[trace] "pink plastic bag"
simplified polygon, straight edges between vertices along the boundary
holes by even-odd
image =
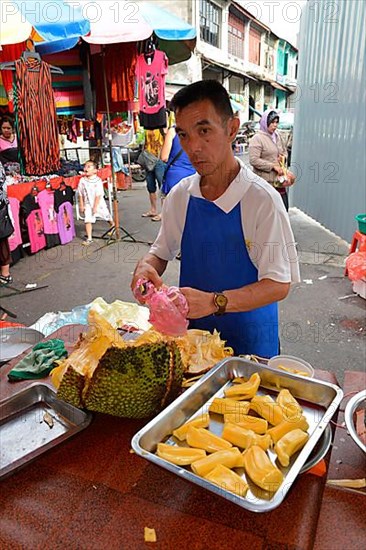
[[[188,322],[186,318],[188,313],[188,305],[185,296],[181,293],[177,287],[168,287],[164,284],[160,289],[156,289],[152,283],[143,279],[139,279],[134,290],[134,296],[140,303],[144,303],[149,307],[150,311],[149,321],[156,330],[164,334],[175,337],[182,336],[186,333],[188,326]]]
[[[346,266],[348,273],[348,277],[353,281],[361,280],[362,278],[366,277],[366,252],[357,252],[350,254],[346,261]]]

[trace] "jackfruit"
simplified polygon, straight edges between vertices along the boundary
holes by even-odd
[[[117,416],[133,418],[143,418],[156,414],[177,396],[181,387],[183,375],[183,369],[178,348],[174,343],[166,344],[160,343],[151,345],[143,345],[136,347],[128,347],[123,350],[116,348],[109,348],[101,359],[89,383],[83,396],[86,408],[93,411],[107,413]]]

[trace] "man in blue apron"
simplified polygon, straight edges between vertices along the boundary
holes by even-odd
[[[176,94],[173,101],[176,117],[176,130],[182,145],[197,173],[184,179],[172,189],[164,203],[161,229],[149,253],[137,264],[132,283],[132,288],[139,277],[145,277],[159,287],[168,262],[181,250],[180,288],[188,300],[190,327],[212,331],[216,328],[236,354],[253,354],[269,358],[279,352],[278,315],[278,302],[287,296],[291,283],[300,281],[294,239],[288,217],[279,194],[266,182],[255,174],[234,156],[232,146],[240,123],[233,113],[228,94],[219,82],[205,80],[186,86]]]

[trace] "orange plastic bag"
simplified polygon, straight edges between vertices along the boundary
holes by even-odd
[[[349,255],[346,261],[346,266],[348,273],[349,280],[356,281],[360,280],[366,277],[366,252],[365,251],[361,252],[355,252]]]

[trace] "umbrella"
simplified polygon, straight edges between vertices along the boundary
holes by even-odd
[[[83,16],[83,11],[78,3],[68,2],[65,0],[53,0],[50,2],[47,0],[29,0],[25,1],[15,0],[1,0],[0,7],[0,45],[6,45],[15,44],[23,42],[31,38],[36,42],[40,42],[44,41],[48,42],[55,41],[74,40],[74,46],[81,35],[87,34],[90,30],[90,23],[88,19]]]
[[[189,59],[196,42],[196,31],[192,26],[173,14],[150,2],[138,0],[100,1],[81,0],[81,4],[85,6],[84,14],[90,18],[91,31],[88,36],[83,37],[86,42],[99,45],[126,42],[137,42],[145,40],[155,33],[158,40],[158,48],[166,52],[170,65]]]

